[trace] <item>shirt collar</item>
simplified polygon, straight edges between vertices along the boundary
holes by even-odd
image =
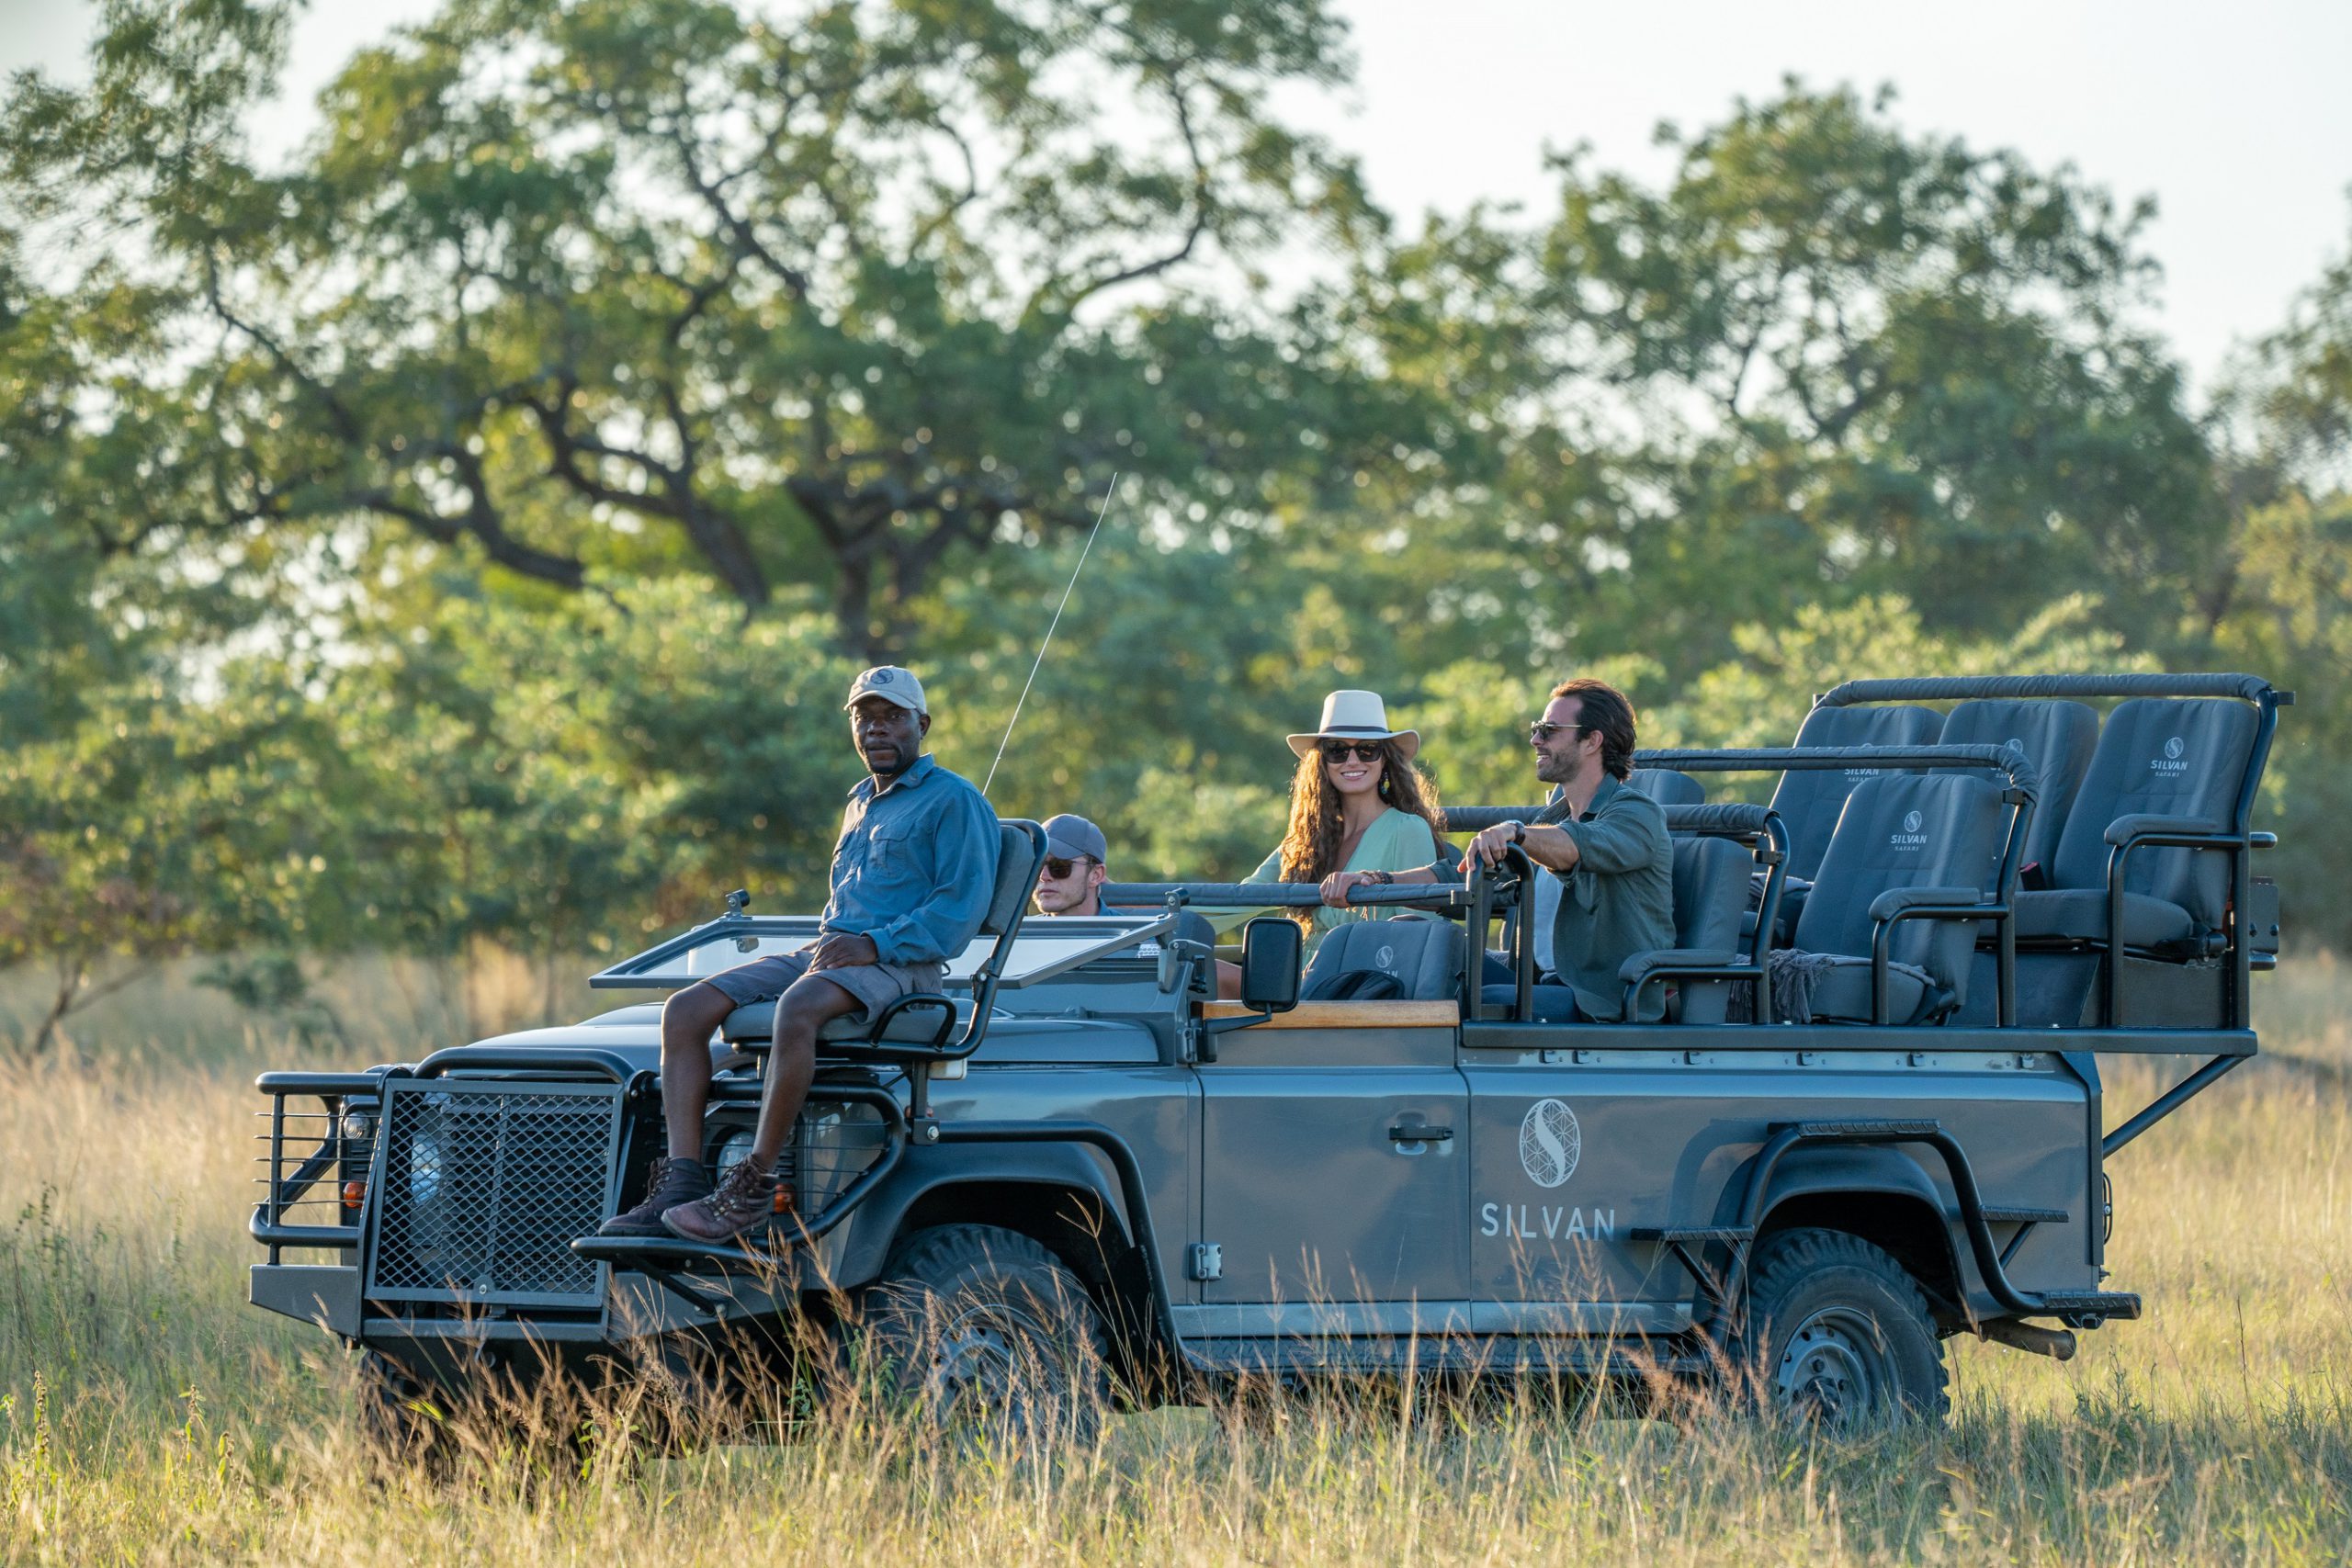
[[[1579,816],[1580,819],[1595,816],[1615,792],[1625,786],[1612,775],[1604,773],[1601,782]]]
[[[935,760],[932,754],[924,753],[892,783],[891,789],[918,787],[935,769]],[[870,773],[859,781],[848,793],[852,798],[869,799],[879,793]]]

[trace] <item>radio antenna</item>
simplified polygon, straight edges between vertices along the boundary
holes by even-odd
[[[1050,622],[990,768],[981,788],[985,795],[1001,761],[1012,733],[1061,616],[1104,520],[1121,474],[1114,469],[1095,523],[1090,531],[1080,555]]]

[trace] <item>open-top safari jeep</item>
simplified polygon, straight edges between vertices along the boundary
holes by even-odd
[[[993,908],[943,996],[831,1037],[787,1160],[802,1221],[746,1249],[595,1236],[661,1151],[656,1001],[354,1073],[272,1073],[251,1299],[365,1348],[371,1387],[414,1410],[490,1377],[623,1376],[695,1358],[718,1385],[771,1385],[813,1347],[865,1342],[906,1390],[957,1411],[1077,1411],[1209,1397],[1241,1378],[1365,1374],[1713,1383],[1834,1424],[1944,1409],[1941,1338],[1964,1331],[2064,1359],[2077,1331],[2140,1314],[2140,1298],[2105,1288],[2113,1155],[2255,1051],[2248,983],[2278,953],[2276,890],[2252,873],[2256,795],[2283,694],[2248,675],[2127,675],[1851,682],[1822,697],[1790,750],[1644,753],[1634,784],[1672,803],[1677,946],[1625,964],[1628,999],[1667,988],[1660,1023],[1555,1023],[1537,970],[1539,878],[1522,860],[1462,886],[1358,889],[1357,902],[1402,907],[1328,937],[1302,981],[1296,925],[1263,917],[1247,928],[1242,1003],[1211,1001],[1211,953],[1193,907],[1310,903],[1313,888],[1173,883],[1109,888],[1115,917],[1023,921],[1042,833],[1007,820]],[[597,988],[658,992],[812,938],[814,918],[752,916],[737,895],[725,914],[594,976]],[[767,1008],[725,1021],[703,1154],[716,1167],[741,1157],[763,1083]],[[2129,1117],[2102,1104],[2100,1054],[2188,1056],[2200,1065]],[[1778,772],[1772,804],[1705,803],[1694,774]],[[1338,976],[1369,974],[1385,998],[1317,1001]],[[1528,806],[1450,810],[1450,829],[1536,813]]]

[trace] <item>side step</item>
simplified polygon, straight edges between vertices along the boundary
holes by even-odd
[[[2094,1329],[2109,1319],[2137,1320],[2142,1314],[2142,1298],[2135,1293],[2091,1292],[2053,1292],[2041,1294],[2036,1314],[2054,1314],[2073,1328]]]

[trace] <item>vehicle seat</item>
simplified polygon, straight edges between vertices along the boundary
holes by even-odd
[[[970,1022],[973,999],[968,993],[954,997],[939,994],[901,998],[893,1005],[878,1034],[867,1020],[837,1019],[820,1031],[820,1043],[854,1044],[875,1043],[922,1045],[939,1038],[943,1012],[952,1009],[956,1018],[949,1038],[958,1037]],[[975,937],[1002,940],[1018,930],[1035,881],[1038,840],[1026,822],[1001,822],[998,868],[993,894]],[[736,1009],[721,1023],[722,1039],[757,1050],[773,1039],[775,1002],[766,1002]]]
[[[2021,864],[2039,867],[2043,879],[2051,874],[2069,811],[2088,768],[2098,741],[2098,721],[2095,709],[2075,701],[1974,699],[1960,703],[1946,718],[1939,743],[1999,745],[2015,740],[2034,764],[2039,782],[2033,815]],[[2006,786],[2007,775],[1989,770],[1984,777]]]
[[[1632,771],[1626,782],[1633,788],[1663,807],[1703,804],[1705,798],[1705,787],[1690,775],[1673,769],[1657,768],[1636,768]]]
[[[1686,964],[1724,964],[1736,962],[1753,856],[1749,851],[1726,838],[1678,836],[1672,842],[1673,908],[1677,957]],[[1669,1008],[1669,1015],[1688,1023],[1724,1022],[1728,1004],[1727,981],[1679,981],[1679,1006]],[[1532,1021],[1560,1021],[1567,1017],[1574,992],[1565,985],[1539,984],[1532,989]],[[1515,990],[1510,985],[1489,985],[1482,988],[1482,999],[1489,1006],[1509,1007]],[[1630,957],[1623,972],[1629,975],[1647,953]]]
[[[2108,829],[2118,818],[2143,814],[2197,820],[2217,831],[2232,830],[2259,721],[2252,706],[2230,700],[2141,698],[2120,704],[2108,718],[2051,863],[2048,890],[2020,892],[2017,899],[2019,941],[2104,942],[2107,939]],[[2125,866],[2124,943],[2135,948],[2195,948],[2225,925],[2230,882],[2228,856],[2184,848],[2144,848],[2134,851]]]
[[[1811,881],[1821,864],[1848,795],[1861,780],[1881,774],[1882,769],[1858,767],[1835,770],[1794,770],[1784,773],[1771,798],[1770,807],[1781,815],[1790,836],[1786,874],[1793,880]],[[1805,717],[1793,744],[1800,747],[1905,746],[1935,742],[1945,726],[1942,716],[1924,706],[1882,706],[1815,707]]]
[[[1951,902],[1980,902],[1991,893],[1999,874],[2007,818],[2000,789],[1976,774],[1894,774],[1862,779],[1848,797],[1795,931],[1796,952],[1847,960],[1815,976],[1809,1010],[1817,1021],[1869,1021],[1871,1016],[1870,960],[1876,923],[1872,907],[1886,895],[1911,888],[1951,890]],[[1896,926],[1889,949],[1891,958],[1926,972],[1931,984],[1897,970],[1890,973],[1888,1017],[1894,1023],[1930,1021],[1962,1001],[1976,928],[1973,921],[1912,919]]]
[[[1391,976],[1396,985],[1392,999],[1452,1000],[1460,995],[1464,937],[1461,927],[1448,920],[1402,916],[1391,919],[1348,921],[1327,932],[1302,978],[1299,994],[1301,1000],[1326,999],[1363,984],[1343,978],[1366,972]]]

